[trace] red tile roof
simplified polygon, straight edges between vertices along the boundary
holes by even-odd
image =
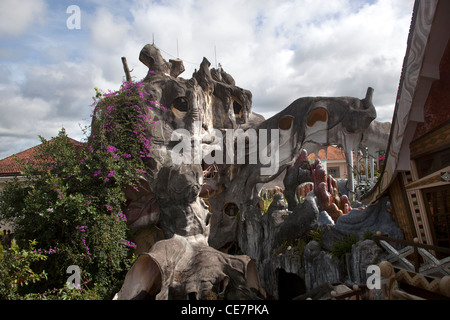
[[[325,154],[325,150],[323,149],[318,152],[318,158],[322,160],[322,159],[333,160],[345,160],[345,155],[343,150],[336,147],[330,146],[328,147],[327,148],[327,154]],[[308,155],[308,159],[311,160],[315,159],[315,155],[316,154],[312,153]]]
[[[23,151],[16,154],[0,160],[0,176],[11,176],[20,175],[21,169],[20,164],[15,160],[15,156],[16,157],[24,160],[33,162],[38,152],[38,147],[41,145],[38,145]],[[82,145],[84,144],[73,139],[69,138],[70,142],[75,145]]]

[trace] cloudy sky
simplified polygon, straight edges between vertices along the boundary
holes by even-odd
[[[238,86],[250,90],[253,95],[253,111],[268,117],[283,109],[297,98],[307,96],[353,96],[363,98],[369,85],[375,89],[373,101],[377,109],[378,121],[391,121],[407,40],[414,0],[216,0],[171,0],[145,1],[115,0],[111,1],[43,0],[0,0],[0,159],[38,144],[40,135],[48,139],[57,135],[63,126],[71,137],[78,140],[83,138],[82,128],[90,123],[91,105],[95,86],[105,91],[118,89],[124,77],[121,56],[126,57],[135,80],[141,80],[148,70],[138,59],[141,48],[154,40],[166,60],[175,57],[183,58],[186,70],[180,77],[189,78],[205,56],[214,66],[219,63],[233,76]],[[80,29],[70,29],[74,11],[66,11],[71,4],[80,7]]]

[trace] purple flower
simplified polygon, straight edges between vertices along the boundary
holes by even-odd
[[[126,216],[123,212],[124,211],[120,211],[118,214],[117,222],[118,221],[127,221],[127,217]]]
[[[107,148],[107,152],[116,152],[118,149],[116,147],[112,146],[108,146]]]
[[[136,244],[132,242],[127,240],[127,241],[124,242],[125,245],[131,248],[136,248]]]
[[[101,172],[101,170],[96,170],[94,173],[94,177],[97,177]]]
[[[56,189],[57,192],[59,197],[63,198],[67,197],[61,192],[61,189]]]
[[[87,227],[82,225],[80,226],[75,227],[75,229],[81,231],[81,232],[85,232],[86,231],[85,228]]]

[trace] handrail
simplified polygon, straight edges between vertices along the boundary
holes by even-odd
[[[382,235],[379,230],[373,237],[374,241],[376,242],[378,246],[383,247],[380,241],[392,242],[400,244],[409,247],[413,248],[414,262],[414,266],[415,272],[419,272],[420,268],[420,259],[421,253],[419,252],[419,248],[424,249],[429,251],[440,252],[450,256],[450,248],[439,247],[437,246],[419,243],[418,238],[414,238],[413,241],[398,239],[392,238]]]
[[[414,238],[414,241],[391,238],[380,234],[379,236],[377,231],[377,234],[373,236],[373,238],[377,243],[377,240],[383,240],[396,243],[402,244],[407,246],[411,246],[423,248],[427,250],[439,251],[440,252],[450,255],[450,248],[440,247],[432,245],[425,244],[419,243],[417,238]]]

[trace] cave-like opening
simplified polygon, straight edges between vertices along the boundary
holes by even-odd
[[[304,280],[297,275],[293,273],[289,273],[282,269],[278,269],[278,296],[279,300],[291,300],[296,297],[302,294],[306,293],[306,286]]]

